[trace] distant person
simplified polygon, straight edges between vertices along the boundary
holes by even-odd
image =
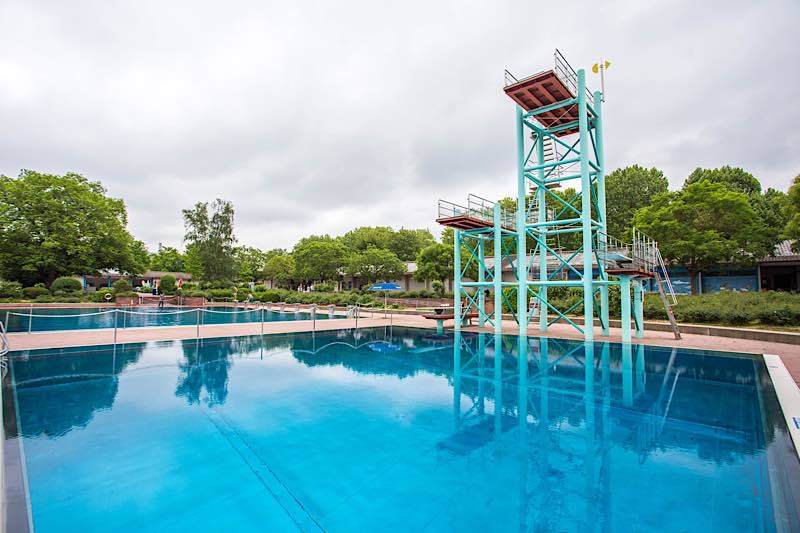
[[[159,298],[158,307],[160,309],[164,308],[165,300],[165,298],[163,294],[161,294]]]

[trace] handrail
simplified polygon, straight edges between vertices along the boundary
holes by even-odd
[[[0,341],[2,342],[2,346],[0,346],[0,357],[5,356],[10,350],[10,346],[7,337],[5,324],[0,320]]]

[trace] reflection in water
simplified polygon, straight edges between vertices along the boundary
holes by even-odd
[[[152,469],[170,465],[168,480],[207,476],[209,463],[196,464],[197,449],[226,462],[230,477],[243,459],[248,464],[234,484],[239,490],[255,471],[284,483],[327,528],[337,508],[374,524],[429,516],[419,529],[492,530],[618,530],[641,525],[628,522],[629,514],[642,521],[675,507],[703,518],[708,512],[690,499],[707,497],[741,513],[742,522],[752,526],[772,504],[766,459],[768,444],[785,436],[782,418],[771,390],[763,360],[640,346],[473,333],[438,336],[422,330],[389,328],[183,341],[178,345],[152,344],[138,368],[147,368],[140,379],[122,379],[125,392],[111,416],[97,417],[93,432],[71,432],[72,457],[53,439],[39,439],[27,449],[39,451],[39,490],[48,495],[51,458],[72,458],[72,464],[88,459],[79,453],[94,444],[105,461],[121,434],[136,435],[116,457],[123,467],[138,468],[150,458],[150,450],[165,448]],[[89,423],[95,410],[111,408],[119,387],[119,373],[140,358],[143,345],[124,349],[13,358],[23,432],[27,437],[62,436]],[[125,399],[138,406],[152,383],[167,384],[149,435],[151,420],[130,416]],[[663,501],[652,498],[631,503],[652,485],[666,495]],[[170,463],[190,442],[193,451],[179,469]],[[198,429],[223,432],[227,439],[198,439]],[[391,512],[406,503],[415,513]],[[94,474],[105,475],[103,468],[86,468]],[[639,528],[658,530],[658,521]],[[148,456],[136,456],[137,444]]]
[[[75,350],[65,350],[56,356],[25,352],[12,358],[12,369],[22,423],[17,425],[17,429],[26,437],[45,436],[54,437],[65,435],[73,429],[84,427],[90,422],[95,412],[111,408],[118,392],[119,376],[128,366],[139,360],[145,344],[131,344],[124,347],[106,347],[86,353]]]

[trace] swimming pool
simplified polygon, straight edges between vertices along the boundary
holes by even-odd
[[[152,306],[135,306],[131,307],[87,308],[34,308],[32,318],[30,309],[20,308],[0,309],[0,320],[5,321],[7,332],[48,331],[56,331],[82,329],[113,328],[116,320],[118,328],[135,327],[197,325],[198,317],[202,324],[220,324],[250,322],[259,322],[263,319],[261,308],[225,307],[221,306],[198,308],[165,307],[160,309]],[[311,319],[311,313],[292,310],[281,311],[273,309],[263,311],[264,322],[306,320]],[[326,308],[316,312],[316,319],[329,319]]]
[[[23,523],[28,516],[20,496],[28,496],[32,521],[38,532],[103,530],[108,531],[447,531],[780,531],[797,529],[799,467],[763,359],[742,355],[601,343],[472,334],[436,336],[424,329],[384,328],[153,343],[13,353],[6,396],[7,472],[12,520]],[[14,468],[13,457],[21,457],[26,469]]]

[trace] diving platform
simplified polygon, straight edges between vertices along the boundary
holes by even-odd
[[[467,207],[440,199],[438,203],[438,214],[436,222],[444,226],[461,230],[487,230],[494,227],[494,203],[478,196],[470,194],[467,200]],[[504,230],[511,231],[515,230],[514,214],[501,211],[501,226]]]

